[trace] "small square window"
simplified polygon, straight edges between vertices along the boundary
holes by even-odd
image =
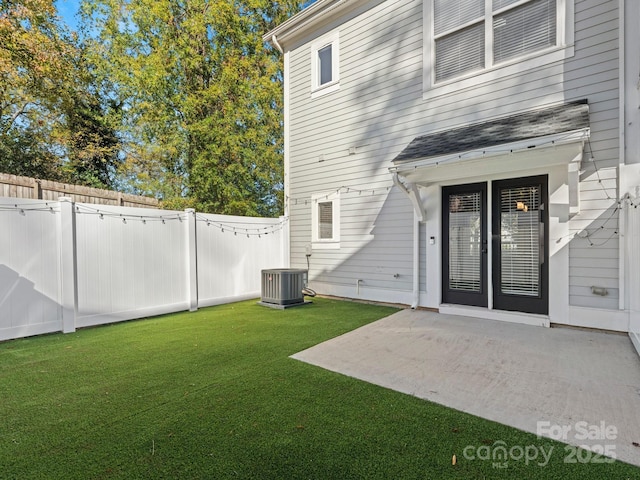
[[[318,234],[319,239],[324,240],[333,238],[333,202],[319,202],[318,206],[319,236]]]
[[[312,196],[312,247],[316,249],[335,249],[340,248],[340,207],[339,192],[333,192],[329,194],[321,194]]]
[[[320,96],[339,89],[339,39],[336,31],[319,39],[311,45],[311,89],[312,97]]]

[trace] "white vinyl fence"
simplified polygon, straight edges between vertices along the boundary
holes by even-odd
[[[200,214],[192,210],[178,211],[74,203],[67,199],[52,201],[0,198],[0,340],[58,331],[71,332],[77,328],[139,318],[258,297],[260,293],[260,273],[261,269],[287,267],[287,219],[258,218]]]

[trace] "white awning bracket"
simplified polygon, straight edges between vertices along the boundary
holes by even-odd
[[[394,184],[400,188],[408,197],[412,204],[417,217],[420,222],[424,222],[426,217],[424,207],[421,201],[419,192],[418,187],[413,183],[408,182],[404,184],[397,173],[393,173],[393,180]]]

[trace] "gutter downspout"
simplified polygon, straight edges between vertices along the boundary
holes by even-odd
[[[417,213],[414,210],[413,241],[413,300],[410,308],[416,310],[419,304],[419,238],[420,220]]]
[[[425,213],[421,203],[419,193],[415,184],[410,183],[406,185],[402,183],[397,173],[393,173],[393,182],[402,192],[406,194],[413,206],[413,254],[412,262],[413,274],[413,288],[411,309],[416,309],[419,304],[419,238],[420,222],[424,221],[425,217]]]
[[[271,41],[272,43],[282,55],[284,52],[280,44],[279,44],[275,34],[271,36]]]

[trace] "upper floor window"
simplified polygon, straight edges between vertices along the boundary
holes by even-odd
[[[498,63],[557,45],[557,23],[556,0],[494,0],[490,3],[483,0],[434,0],[435,77],[437,83],[466,73],[490,67]]]
[[[318,60],[318,85],[320,86],[329,83],[333,80],[332,71],[332,45],[330,44],[318,50],[317,54]]]
[[[574,0],[425,0],[425,37],[431,39],[425,43],[425,98],[495,80],[501,75],[512,75],[573,56],[574,26]],[[440,88],[449,84],[452,88]]]
[[[338,33],[336,32],[320,39],[312,44],[311,51],[311,90],[314,97],[328,93],[339,88],[339,40]]]

